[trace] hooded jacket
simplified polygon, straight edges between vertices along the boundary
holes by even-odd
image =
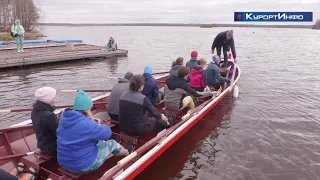
[[[197,67],[197,59],[195,58],[191,58],[190,61],[187,62],[186,66],[190,68],[191,69]]]
[[[107,109],[108,113],[116,115],[119,115],[119,107],[120,97],[122,93],[129,89],[130,80],[129,82],[129,80],[125,78],[121,78],[118,82],[118,84],[115,84],[113,87],[108,100]]]
[[[98,152],[98,148],[96,145],[99,140],[106,140],[110,138],[112,134],[111,130],[109,127],[99,124],[88,118],[84,115],[78,112],[68,108],[63,112],[60,124],[57,130],[57,134],[58,154],[57,159],[60,165],[64,168],[68,170],[73,172],[77,172],[89,167],[95,160],[97,156]]]
[[[195,89],[199,91],[203,91],[203,90],[206,86],[206,75],[205,71],[200,67],[198,66],[194,68],[191,71],[190,76],[189,74],[190,80],[190,86]]]
[[[148,73],[144,73],[143,75],[144,79],[144,87],[142,92],[140,93],[142,94],[149,98],[152,104],[155,105],[157,104],[157,100],[159,95],[159,88],[157,80],[152,77],[152,75]]]
[[[231,47],[232,54],[234,59],[236,59],[236,54],[234,42],[234,38],[232,37],[228,40],[226,37],[226,35],[228,31],[223,31],[225,32],[220,32],[215,38],[212,45],[211,49],[213,50],[216,48],[214,47],[219,47],[223,46],[225,51],[226,50],[230,48],[228,47]]]
[[[185,96],[190,95],[197,97],[201,96],[201,95],[197,93],[194,89],[193,90],[185,80],[179,77],[173,76],[171,76],[171,77],[167,79],[164,91],[165,93],[164,100],[165,106],[167,109],[174,110],[179,110],[182,106],[182,101]]]
[[[20,36],[24,36],[25,32],[25,31],[22,25],[20,24],[13,24],[11,28],[11,32],[14,34],[16,34]]]
[[[183,65],[175,65],[170,69],[169,73],[169,77],[172,76],[178,76],[178,72],[179,68]]]
[[[214,63],[212,62],[211,61],[207,67],[206,71],[207,77],[207,85],[216,85],[220,83],[229,82],[230,82],[230,80],[226,78],[221,76],[220,72],[220,68]]]
[[[44,153],[51,156],[56,156],[57,152],[57,144],[56,129],[58,128],[59,122],[57,117],[55,113],[54,112],[55,108],[52,106],[46,103],[40,101],[36,101],[33,105],[33,109],[31,113],[31,118],[34,130],[36,135],[37,141],[37,147]]]

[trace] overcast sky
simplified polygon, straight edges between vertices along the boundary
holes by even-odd
[[[233,23],[233,16],[234,11],[314,11],[314,21],[318,18],[320,18],[320,0],[36,0],[43,14],[42,22],[71,23],[134,23],[138,22],[173,23]]]

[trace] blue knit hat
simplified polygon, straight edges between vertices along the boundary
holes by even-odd
[[[215,62],[215,63],[221,60],[219,56],[218,55],[214,55],[212,58],[213,62]]]
[[[84,111],[92,108],[93,104],[92,100],[91,99],[88,95],[88,94],[81,90],[79,90],[75,98],[74,103],[74,110],[79,110]]]
[[[152,74],[152,67],[149,65],[147,65],[144,70],[144,73]]]

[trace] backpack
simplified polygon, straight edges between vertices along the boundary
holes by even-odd
[[[13,35],[13,33],[10,29],[10,33],[12,37],[17,37],[18,35],[17,34]],[[15,26],[15,25],[14,24],[14,26]]]

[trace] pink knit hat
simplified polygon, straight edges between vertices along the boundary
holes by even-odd
[[[37,100],[48,104],[51,104],[52,100],[55,98],[56,94],[56,90],[54,88],[50,87],[41,87],[43,88],[39,88],[35,93],[35,96]]]

